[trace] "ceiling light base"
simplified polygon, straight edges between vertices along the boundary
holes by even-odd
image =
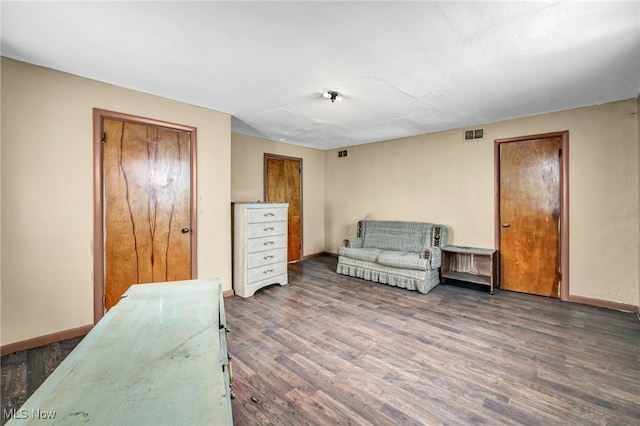
[[[336,91],[334,90],[324,91],[323,96],[324,98],[328,98],[333,103],[337,101],[339,102],[342,100],[342,96]]]

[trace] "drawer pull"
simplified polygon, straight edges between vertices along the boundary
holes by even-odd
[[[272,269],[270,269],[268,270],[263,271],[263,274],[269,274],[275,271]]]
[[[272,227],[266,227],[268,228],[264,228],[265,233],[266,232],[268,231],[272,231],[275,229]]]
[[[267,260],[272,259],[276,256],[272,255],[267,255],[269,256],[266,256],[262,259]]]
[[[232,357],[230,353],[227,353],[228,359],[228,366],[229,386],[231,392],[230,397],[232,398],[230,399],[235,399],[235,394],[231,390],[233,386],[233,374],[232,363],[231,361]]]
[[[267,217],[271,217],[276,215],[273,213],[265,213],[264,216]]]
[[[268,242],[264,242],[263,245],[272,245],[275,243],[272,241],[266,241]]]

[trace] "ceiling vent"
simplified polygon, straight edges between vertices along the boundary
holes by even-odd
[[[473,129],[471,130],[466,130],[464,133],[464,141],[483,140],[484,138],[484,133],[485,135],[484,129]]]

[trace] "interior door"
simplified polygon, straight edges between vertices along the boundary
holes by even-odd
[[[499,181],[500,259],[501,287],[503,289],[558,298],[560,262],[560,208],[561,204],[560,161],[561,138],[555,136],[501,143],[499,147]]]
[[[105,309],[114,306],[130,285],[135,284],[192,279],[191,163],[191,132],[124,120],[105,118],[102,125],[103,134],[104,224]]]
[[[288,217],[288,262],[292,262],[300,260],[302,256],[302,227],[301,202],[302,196],[301,191],[302,159],[265,154],[265,201],[276,202],[289,202]]]

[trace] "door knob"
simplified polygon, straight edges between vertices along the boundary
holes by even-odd
[[[182,233],[188,233],[190,232],[190,228],[186,227],[185,227],[181,229]]]
[[[501,225],[505,228],[507,228],[511,225],[510,224],[506,222]]]

